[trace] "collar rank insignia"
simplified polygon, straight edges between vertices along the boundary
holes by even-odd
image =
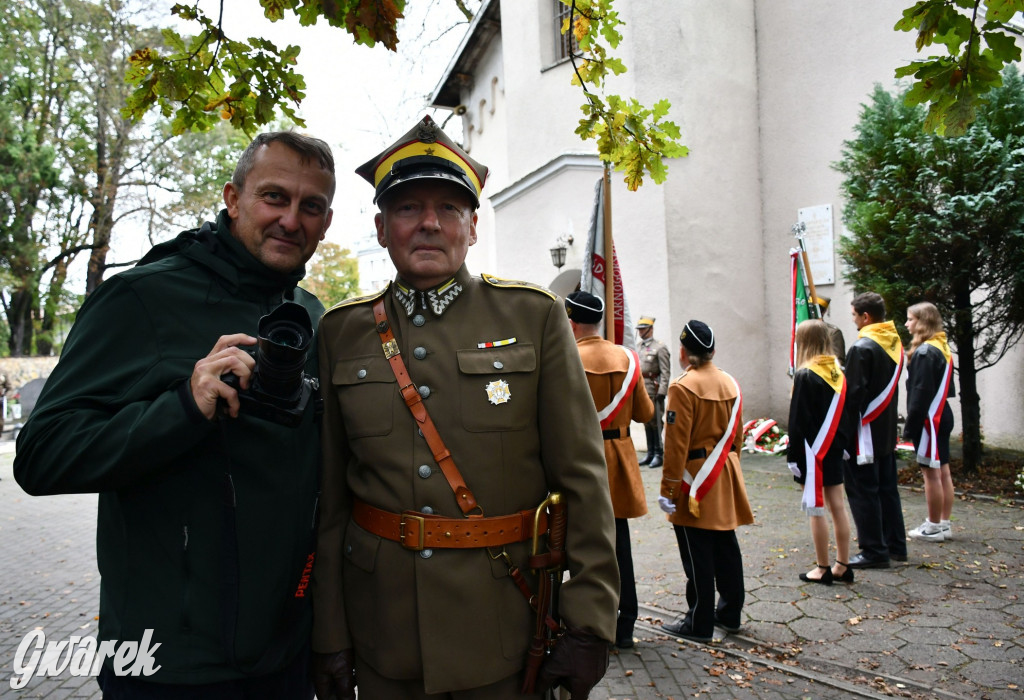
[[[511,397],[509,386],[507,382],[501,379],[492,381],[485,387],[489,402],[494,405],[499,405],[510,401]]]

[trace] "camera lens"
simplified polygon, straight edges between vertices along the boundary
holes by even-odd
[[[260,320],[258,330],[258,341],[254,374],[254,384],[259,391],[283,401],[294,401],[300,398],[303,380],[303,369],[306,361],[307,349],[313,334],[311,321],[305,308],[293,302],[285,302]]]

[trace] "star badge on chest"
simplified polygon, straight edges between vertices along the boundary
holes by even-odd
[[[490,382],[485,387],[489,402],[494,405],[499,405],[510,401],[511,397],[509,386],[507,382],[499,379]]]

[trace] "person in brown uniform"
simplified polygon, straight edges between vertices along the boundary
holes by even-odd
[[[640,361],[636,352],[602,338],[598,331],[604,314],[604,302],[599,297],[583,291],[577,291],[566,297],[565,306],[581,357],[603,432],[605,457],[616,529],[616,555],[620,577],[619,608],[614,645],[619,648],[634,647],[633,630],[638,614],[638,604],[633,566],[628,519],[647,515],[646,498],[636,453],[630,434],[630,421],[646,422],[653,415],[654,406],[640,377]]]
[[[739,631],[744,597],[742,557],[735,531],[738,526],[752,523],[753,519],[740,466],[740,451],[742,444],[742,401],[740,388],[735,379],[714,365],[715,339],[712,329],[700,321],[690,320],[681,333],[680,361],[686,371],[669,385],[666,419],[666,450],[659,505],[673,525],[687,579],[686,596],[689,609],[683,618],[662,628],[676,636],[702,642],[711,641],[715,624],[730,632]],[[716,608],[715,589],[720,595]]]
[[[636,326],[640,339],[638,351],[641,363],[643,382],[648,394],[654,402],[655,409],[652,417],[644,423],[647,443],[647,453],[640,465],[655,468],[662,467],[664,453],[662,444],[663,418],[665,410],[665,402],[671,369],[671,360],[669,351],[665,344],[653,337],[653,328],[655,320],[654,316],[641,316]]]
[[[397,270],[397,279],[378,294],[337,304],[321,318],[319,347],[324,400],[322,501],[317,558],[312,578],[314,677],[319,699],[353,698],[357,682],[360,700],[403,698],[465,699],[538,697],[543,687],[558,682],[583,699],[605,672],[614,635],[619,582],[614,553],[614,526],[599,424],[564,308],[551,292],[526,283],[470,275],[463,261],[477,238],[475,213],[487,172],[427,118],[357,171],[375,187],[377,241],[387,248]],[[557,609],[563,627],[541,670],[536,694],[519,693],[536,617],[526,597],[537,590],[538,577],[528,569],[535,510],[550,492],[561,492],[569,516],[564,547],[569,578],[561,586]],[[523,577],[524,592],[510,572]]]

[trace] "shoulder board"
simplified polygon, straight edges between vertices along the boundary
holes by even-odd
[[[483,273],[480,278],[486,283],[492,287],[510,289],[510,288],[527,289],[546,295],[553,300],[557,300],[556,295],[545,288],[529,282],[506,279]]]
[[[350,306],[372,302],[385,295],[390,288],[390,283],[382,289],[372,294],[363,296],[349,298],[338,303],[325,311],[325,315],[330,313],[335,310]]]

